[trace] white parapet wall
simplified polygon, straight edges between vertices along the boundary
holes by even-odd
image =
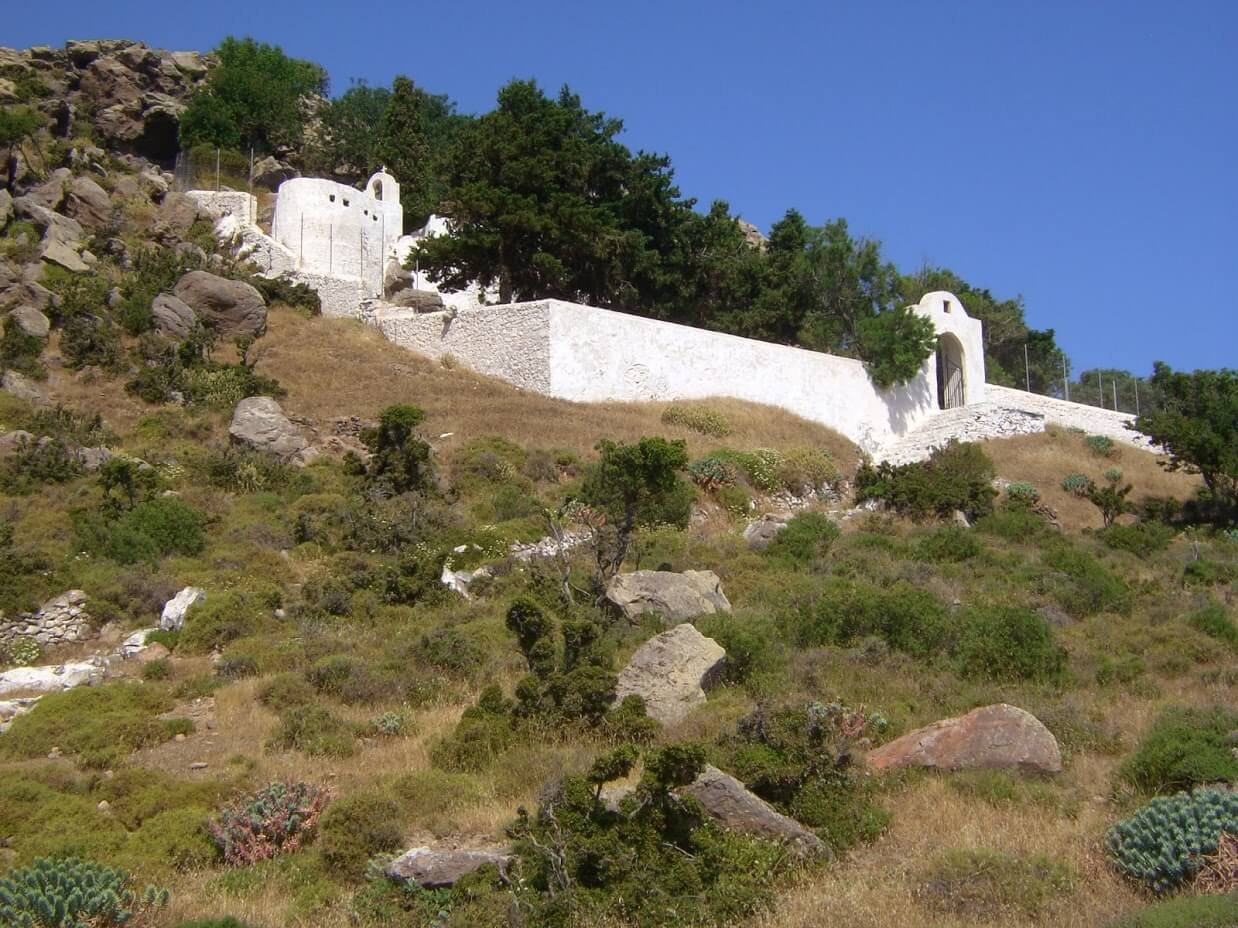
[[[860,361],[554,300],[547,300],[442,313],[418,314],[409,310],[379,306],[372,315],[372,323],[395,343],[435,358],[450,354],[467,367],[539,393],[581,402],[673,400],[726,396],[779,407],[838,431],[872,453],[937,413],[931,358],[917,377],[904,386],[886,390],[876,389]]]
[[[1127,427],[1135,418],[1129,414],[1001,386],[990,384],[985,388],[988,399],[1005,407],[1041,415],[1049,423],[1082,430],[1090,434],[1103,435],[1123,443],[1148,450],[1153,450],[1153,446],[1146,436]]]

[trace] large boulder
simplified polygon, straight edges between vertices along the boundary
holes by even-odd
[[[270,453],[285,459],[290,459],[299,455],[307,449],[308,443],[298,426],[289,420],[275,400],[265,396],[256,396],[243,399],[237,404],[229,429],[229,434],[234,441],[259,451]]]
[[[93,229],[103,228],[111,222],[113,213],[112,201],[109,195],[102,187],[89,177],[76,177],[69,183],[65,206],[66,212],[86,228]]]
[[[45,391],[29,378],[13,370],[7,370],[0,379],[0,388],[18,398],[34,405],[44,406],[50,404],[50,399]]]
[[[254,166],[252,180],[253,184],[273,190],[277,189],[283,182],[297,176],[298,172],[291,166],[279,161],[270,155],[258,161]]]
[[[494,865],[503,873],[512,858],[505,848],[477,848],[445,849],[417,846],[385,865],[384,872],[389,878],[399,882],[414,882],[427,889],[450,887],[461,878],[487,865]]]
[[[154,329],[164,335],[178,342],[187,339],[197,324],[197,317],[193,309],[182,300],[170,293],[160,293],[152,301],[152,314]]]
[[[411,288],[397,290],[386,300],[393,305],[412,309],[420,313],[441,312],[444,308],[444,302],[442,297],[438,292]]]
[[[769,546],[780,532],[787,527],[788,517],[767,514],[746,526],[743,535],[750,549],[755,550],[763,550]]]
[[[67,244],[57,240],[49,238],[44,243],[41,255],[41,259],[75,273],[85,273],[90,269],[79,253]]]
[[[1050,731],[1030,713],[1009,704],[997,704],[979,708],[958,717],[945,719],[909,733],[867,754],[867,765],[877,770],[894,770],[914,766],[950,771],[977,769],[1009,770],[1037,774],[1057,774],[1062,768],[1059,745]]]
[[[47,316],[31,305],[22,305],[13,310],[9,315],[9,320],[14,324],[26,335],[46,340],[50,332],[50,322]]]
[[[160,628],[166,630],[180,630],[183,626],[187,615],[191,607],[202,602],[206,599],[206,593],[203,589],[190,586],[182,589],[170,600],[164,605],[160,620]]]
[[[255,287],[240,281],[230,280],[202,270],[186,273],[173,288],[173,295],[189,307],[201,321],[210,326],[223,338],[260,335],[266,328],[267,307],[262,295]]]
[[[644,700],[648,716],[665,725],[676,724],[707,699],[704,690],[719,678],[727,653],[716,641],[703,635],[693,625],[685,623],[653,637],[639,647],[619,676],[616,691],[616,706],[628,695],[640,695]]]
[[[800,856],[811,856],[828,852],[827,844],[798,822],[780,813],[765,801],[748,790],[741,781],[708,764],[695,781],[682,789],[681,793],[695,798],[710,816],[726,829],[740,832],[783,843]]]
[[[607,587],[606,598],[634,623],[643,613],[653,613],[661,616],[666,624],[677,624],[700,616],[730,611],[731,607],[721,588],[719,577],[712,571],[686,571],[682,573],[645,570],[614,576]]]
[[[104,665],[99,659],[93,659],[52,666],[28,667],[19,667],[0,673],[0,696],[20,692],[56,692],[84,685],[94,685],[104,678]]]
[[[43,235],[45,240],[52,240],[71,245],[79,243],[83,237],[83,230],[80,223],[49,208],[28,195],[16,198],[13,202],[14,211],[17,217],[31,222]]]

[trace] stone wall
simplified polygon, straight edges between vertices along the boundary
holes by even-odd
[[[1146,436],[1125,427],[1135,419],[1129,414],[990,384],[987,388],[987,397],[1002,406],[1042,415],[1048,422],[1071,428],[1078,428],[1090,434],[1103,435],[1126,444],[1148,450],[1153,448]]]
[[[94,631],[91,617],[84,609],[88,597],[82,590],[70,590],[44,604],[37,613],[22,615],[12,620],[0,622],[0,644],[31,637],[44,647],[73,642],[93,637]]]
[[[250,225],[257,225],[258,206],[257,199],[247,192],[227,190],[223,191],[189,190],[186,194],[200,209],[217,221],[227,216],[232,216],[241,222]]]

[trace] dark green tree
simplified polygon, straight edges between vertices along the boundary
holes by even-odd
[[[417,435],[416,428],[424,418],[424,411],[412,405],[398,404],[383,409],[377,426],[362,431],[361,440],[372,454],[365,470],[371,480],[383,482],[395,494],[420,491],[428,488],[432,475],[429,445]]]
[[[1156,362],[1151,382],[1163,395],[1163,408],[1137,418],[1133,426],[1169,453],[1168,468],[1200,474],[1210,494],[1233,517],[1238,508],[1238,370],[1229,369],[1176,372],[1163,362]]]
[[[26,142],[34,140],[37,132],[44,124],[44,118],[38,113],[26,107],[19,106],[10,108],[0,108],[0,150],[4,150],[4,159],[7,181],[7,189],[12,193],[19,170],[19,153],[25,157],[23,147]]]
[[[391,95],[389,89],[370,86],[363,81],[356,81],[339,97],[324,105],[319,114],[321,132],[311,152],[310,165],[319,170],[336,176],[359,180],[367,179],[379,165],[378,147],[382,123]]]
[[[214,50],[220,64],[210,72],[204,87],[194,95],[181,119],[181,139],[185,146],[207,144],[236,149],[253,148],[260,153],[268,153],[285,146],[300,148],[307,119],[317,99],[326,93],[328,84],[326,72],[317,63],[288,57],[280,47],[245,38],[228,37]]]

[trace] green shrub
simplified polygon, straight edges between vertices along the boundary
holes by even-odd
[[[1196,629],[1216,639],[1233,646],[1238,646],[1238,626],[1230,616],[1224,606],[1216,602],[1212,602],[1191,614],[1187,619],[1187,624]]]
[[[826,515],[813,512],[805,512],[793,516],[765,549],[766,556],[801,565],[809,564],[823,556],[840,536],[841,532],[835,523]]]
[[[206,831],[207,809],[190,806],[162,811],[145,820],[133,839],[141,848],[141,854],[148,859],[179,871],[199,870],[212,864],[216,858],[216,851]]]
[[[267,616],[271,608],[269,598],[251,593],[229,591],[211,594],[205,601],[194,606],[189,612],[178,639],[178,648],[186,654],[202,654],[221,649],[237,639],[255,634],[269,625],[270,620]]]
[[[330,756],[341,757],[350,756],[356,752],[356,729],[352,724],[337,717],[325,707],[316,705],[293,706],[281,713],[279,723],[269,745],[276,750],[297,750],[312,756]]]
[[[1092,452],[1099,456],[1108,458],[1113,455],[1115,448],[1114,440],[1106,436],[1098,435],[1088,435],[1085,439],[1085,443]]]
[[[268,304],[280,303],[305,315],[312,317],[321,315],[321,300],[317,291],[312,287],[304,283],[298,282],[287,276],[266,277],[259,274],[246,278],[248,282],[262,293]]]
[[[258,690],[258,701],[274,712],[281,712],[287,709],[307,705],[316,699],[316,691],[302,675],[297,673],[286,672],[276,675]]]
[[[418,649],[419,656],[428,664],[439,669],[459,673],[472,672],[480,667],[486,655],[482,645],[457,628],[442,628],[422,637]]]
[[[350,655],[336,654],[324,657],[315,662],[306,672],[306,679],[317,692],[349,703],[367,702],[379,694],[381,686],[365,663]]]
[[[1011,541],[1029,541],[1044,533],[1046,526],[1044,519],[1026,508],[1007,506],[997,509],[975,521],[974,526],[976,531],[1002,538]]]
[[[1174,530],[1169,526],[1159,522],[1139,522],[1132,525],[1113,524],[1098,533],[1105,545],[1110,548],[1125,551],[1141,559],[1145,559],[1157,552],[1167,548],[1174,535]]]
[[[377,426],[363,430],[360,437],[371,454],[365,469],[367,477],[373,482],[380,483],[391,492],[397,494],[424,490],[429,486],[433,471],[430,446],[418,436],[416,429],[424,418],[424,411],[412,405],[398,404],[382,409]]]
[[[690,479],[698,486],[708,491],[714,491],[734,485],[736,477],[735,469],[731,464],[715,456],[709,456],[689,464],[688,471]]]
[[[517,444],[498,436],[483,436],[466,442],[453,456],[451,462],[452,484],[459,491],[473,490],[484,485],[499,485],[523,481],[521,473],[527,461],[527,452]]]
[[[77,510],[72,513],[79,544],[82,550],[128,564],[144,561],[153,562],[171,553],[192,556],[201,553],[205,546],[204,518],[200,512],[176,497],[158,497],[144,502],[112,519],[98,511]]]
[[[1026,508],[1033,506],[1040,500],[1040,494],[1038,490],[1033,484],[1023,481],[1015,481],[1006,486],[1006,492],[1008,503],[1015,506]]]
[[[1044,680],[1058,678],[1065,667],[1065,651],[1054,642],[1051,629],[1042,616],[1030,610],[1014,607],[971,607],[959,613],[959,631],[954,653],[960,673],[969,677],[986,677],[997,680]]]
[[[95,766],[107,766],[128,753],[166,739],[172,734],[158,716],[172,708],[172,701],[166,693],[154,686],[123,683],[115,683],[92,687],[82,687],[42,696],[37,711],[16,718],[0,743],[0,753],[13,758],[45,757],[55,746],[70,754],[79,755],[84,763]]]
[[[49,483],[64,483],[81,475],[83,471],[79,457],[60,439],[52,438],[46,441],[21,440],[14,451],[0,465],[0,489],[15,495],[25,495],[42,485]]]
[[[677,425],[705,435],[724,437],[730,434],[732,429],[724,415],[708,406],[672,404],[662,412],[661,421],[667,425]]]
[[[828,644],[848,645],[867,636],[879,636],[893,648],[918,657],[924,657],[939,651],[945,643],[948,614],[945,606],[930,593],[902,583],[883,588],[832,577],[822,585],[815,600],[801,607],[795,618],[795,635],[801,645],[816,646]]]
[[[1133,602],[1131,592],[1123,581],[1109,572],[1086,550],[1064,540],[1058,540],[1044,551],[1042,558],[1044,565],[1052,571],[1041,580],[1042,590],[1052,595],[1068,613],[1082,617],[1106,611],[1127,614]]]
[[[747,682],[755,676],[771,672],[783,662],[769,622],[764,616],[747,621],[728,614],[700,617],[693,622],[701,633],[719,643],[726,650],[726,660],[723,666],[723,678],[726,683],[740,684]]]
[[[1202,558],[1188,562],[1183,571],[1183,580],[1189,586],[1210,586],[1234,582],[1238,577],[1238,570],[1228,564]]]
[[[972,531],[957,525],[943,525],[921,539],[916,546],[915,556],[920,560],[940,563],[951,562],[955,563],[969,560],[977,556],[983,551],[983,547]]]
[[[1230,782],[1238,778],[1238,761],[1225,738],[1238,727],[1238,712],[1225,709],[1176,708],[1166,710],[1143,738],[1137,750],[1120,768],[1119,776],[1125,782],[1145,793],[1162,793],[1215,783]]]
[[[994,471],[992,462],[978,445],[951,440],[948,444],[935,450],[927,460],[904,465],[895,465],[885,462],[875,466],[866,461],[856,474],[856,501],[878,500],[899,514],[918,520],[932,516],[947,517],[959,510],[972,519],[991,512],[996,492],[992,486]]]
[[[136,910],[164,905],[169,897],[167,891],[149,887],[139,898],[126,871],[72,858],[47,859],[39,858],[30,866],[13,869],[0,880],[0,923],[13,928],[119,928],[129,922]]]
[[[334,802],[322,817],[319,844],[320,853],[324,862],[334,873],[347,880],[359,880],[364,877],[368,860],[376,854],[401,850],[403,836],[400,824],[400,810],[394,799],[384,793],[370,792],[358,792]]]
[[[254,928],[254,926],[229,916],[227,917],[192,921],[179,923],[175,928]]]
[[[840,477],[838,469],[830,455],[826,452],[816,448],[795,448],[786,452],[778,473],[778,478],[783,487],[791,493],[802,496],[827,490],[836,484]]]
[[[751,498],[746,490],[738,486],[725,486],[718,489],[715,494],[715,498],[720,506],[733,515],[746,515],[753,507]]]
[[[1238,894],[1231,892],[1224,895],[1182,896],[1171,898],[1139,910],[1131,915],[1108,924],[1107,928],[1234,928],[1238,923]]]
[[[1068,866],[1041,855],[1023,857],[990,850],[971,849],[947,851],[936,858],[926,870],[917,895],[935,909],[958,915],[989,920],[1013,909],[1027,917],[1035,917],[1054,898],[1074,892],[1077,877]]]
[[[1092,483],[1091,479],[1084,474],[1072,473],[1063,478],[1060,486],[1063,490],[1076,496],[1084,497]]]
[[[30,666],[36,663],[42,655],[42,649],[38,641],[32,637],[21,637],[7,643],[4,650],[5,657],[9,663],[17,667]]]
[[[757,489],[768,492],[782,488],[781,474],[786,462],[782,454],[774,449],[756,449],[750,452],[746,452],[729,449],[720,449],[711,453],[710,457],[732,465],[742,472],[750,485]]]
[[[1202,857],[1216,852],[1219,837],[1223,831],[1238,835],[1238,793],[1225,789],[1201,789],[1188,793],[1156,797],[1132,816],[1114,825],[1106,834],[1105,846],[1118,871],[1158,893],[1169,892],[1194,876],[1202,865]]]
[[[150,661],[143,665],[141,673],[143,680],[152,681],[167,680],[171,674],[171,666],[168,658],[159,658]]]
[[[285,781],[273,783],[226,807],[210,823],[208,831],[227,864],[238,866],[247,866],[280,854],[295,852],[312,840],[320,818],[331,797],[329,790],[302,782]]]

